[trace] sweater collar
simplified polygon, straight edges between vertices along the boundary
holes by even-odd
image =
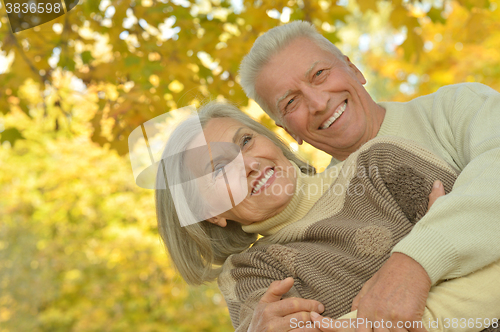
[[[398,136],[399,130],[400,130],[401,120],[403,112],[395,107],[397,103],[391,102],[381,102],[378,104],[386,110],[385,116],[381,126],[376,136],[376,137],[383,136]]]
[[[402,110],[397,108],[398,103],[390,102],[379,102],[379,106],[383,107],[386,111],[382,124],[376,136],[376,137],[385,136],[399,136],[398,134],[400,130],[401,120],[403,114]],[[330,164],[328,165],[328,169],[329,168],[340,163],[341,161],[332,156]]]
[[[296,182],[295,192],[290,202],[284,210],[275,216],[264,221],[242,226],[243,230],[248,233],[257,233],[266,236],[272,235],[287,226],[303,218],[317,201],[331,185],[338,175],[339,165],[327,169],[321,173],[313,175],[309,175],[302,173],[296,164],[292,162],[296,170],[297,177]]]

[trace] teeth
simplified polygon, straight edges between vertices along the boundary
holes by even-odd
[[[320,128],[323,129],[329,128],[334,121],[342,115],[346,108],[347,102],[345,102],[340,106],[339,106],[333,115],[322,124]]]
[[[253,194],[258,191],[259,191],[261,187],[265,184],[274,173],[274,170],[272,169],[270,169],[265,175],[257,184],[252,191],[252,195]]]

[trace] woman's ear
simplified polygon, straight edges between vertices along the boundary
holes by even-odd
[[[210,223],[215,224],[221,227],[226,227],[227,225],[227,219],[223,217],[219,216],[215,216],[206,220],[210,222]]]
[[[357,78],[360,82],[362,85],[366,84],[366,80],[360,70],[350,61],[349,57],[345,56],[345,59],[348,65],[354,73]]]

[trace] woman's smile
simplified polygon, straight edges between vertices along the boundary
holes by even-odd
[[[262,190],[264,190],[272,184],[276,178],[274,170],[274,168],[268,168],[262,172],[263,174],[253,182],[253,188],[251,192],[251,195],[259,194]]]

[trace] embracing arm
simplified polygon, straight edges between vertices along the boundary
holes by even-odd
[[[500,124],[500,93],[484,85],[462,85],[453,89],[444,89],[442,93],[435,98],[431,118],[439,143],[461,171],[450,193],[436,202],[432,209],[414,228],[406,238],[396,245],[393,251],[408,255],[421,264],[434,284],[439,280],[453,278],[465,275],[500,259],[500,243],[497,238],[500,233],[500,222],[497,211],[500,206]]]
[[[410,234],[396,245],[392,251],[398,255],[393,255],[375,277],[367,283],[362,291],[361,298],[357,304],[359,315],[370,319],[411,320],[418,318],[410,312],[422,312],[422,297],[427,297],[426,289],[440,280],[466,275],[500,259],[500,244],[498,237],[500,230],[497,208],[500,197],[500,110],[500,94],[484,85],[475,84],[450,87],[442,90],[431,97],[423,97],[422,107],[428,109],[428,121],[435,132],[426,132],[421,135],[433,136],[433,149],[462,171],[449,194],[438,200],[431,210],[419,221]],[[410,262],[402,266],[401,260]],[[420,309],[414,310],[415,304]]]
[[[480,331],[490,326],[494,328],[499,328],[500,306],[500,283],[497,282],[500,275],[500,261],[496,261],[484,268],[469,275],[440,283],[430,289],[421,318],[422,325],[428,332],[441,332],[454,331],[458,328],[464,331]],[[337,329],[332,321],[321,316],[312,314],[311,318],[320,328],[324,332],[339,331],[346,332],[355,330],[355,328]],[[349,319],[355,321],[358,317],[356,309],[362,296],[366,293],[367,287],[353,300],[353,311],[339,318],[339,326],[344,322],[344,326],[354,326]],[[437,180],[429,196],[428,210],[438,198],[445,195],[444,188]],[[374,283],[374,277],[367,285]]]

